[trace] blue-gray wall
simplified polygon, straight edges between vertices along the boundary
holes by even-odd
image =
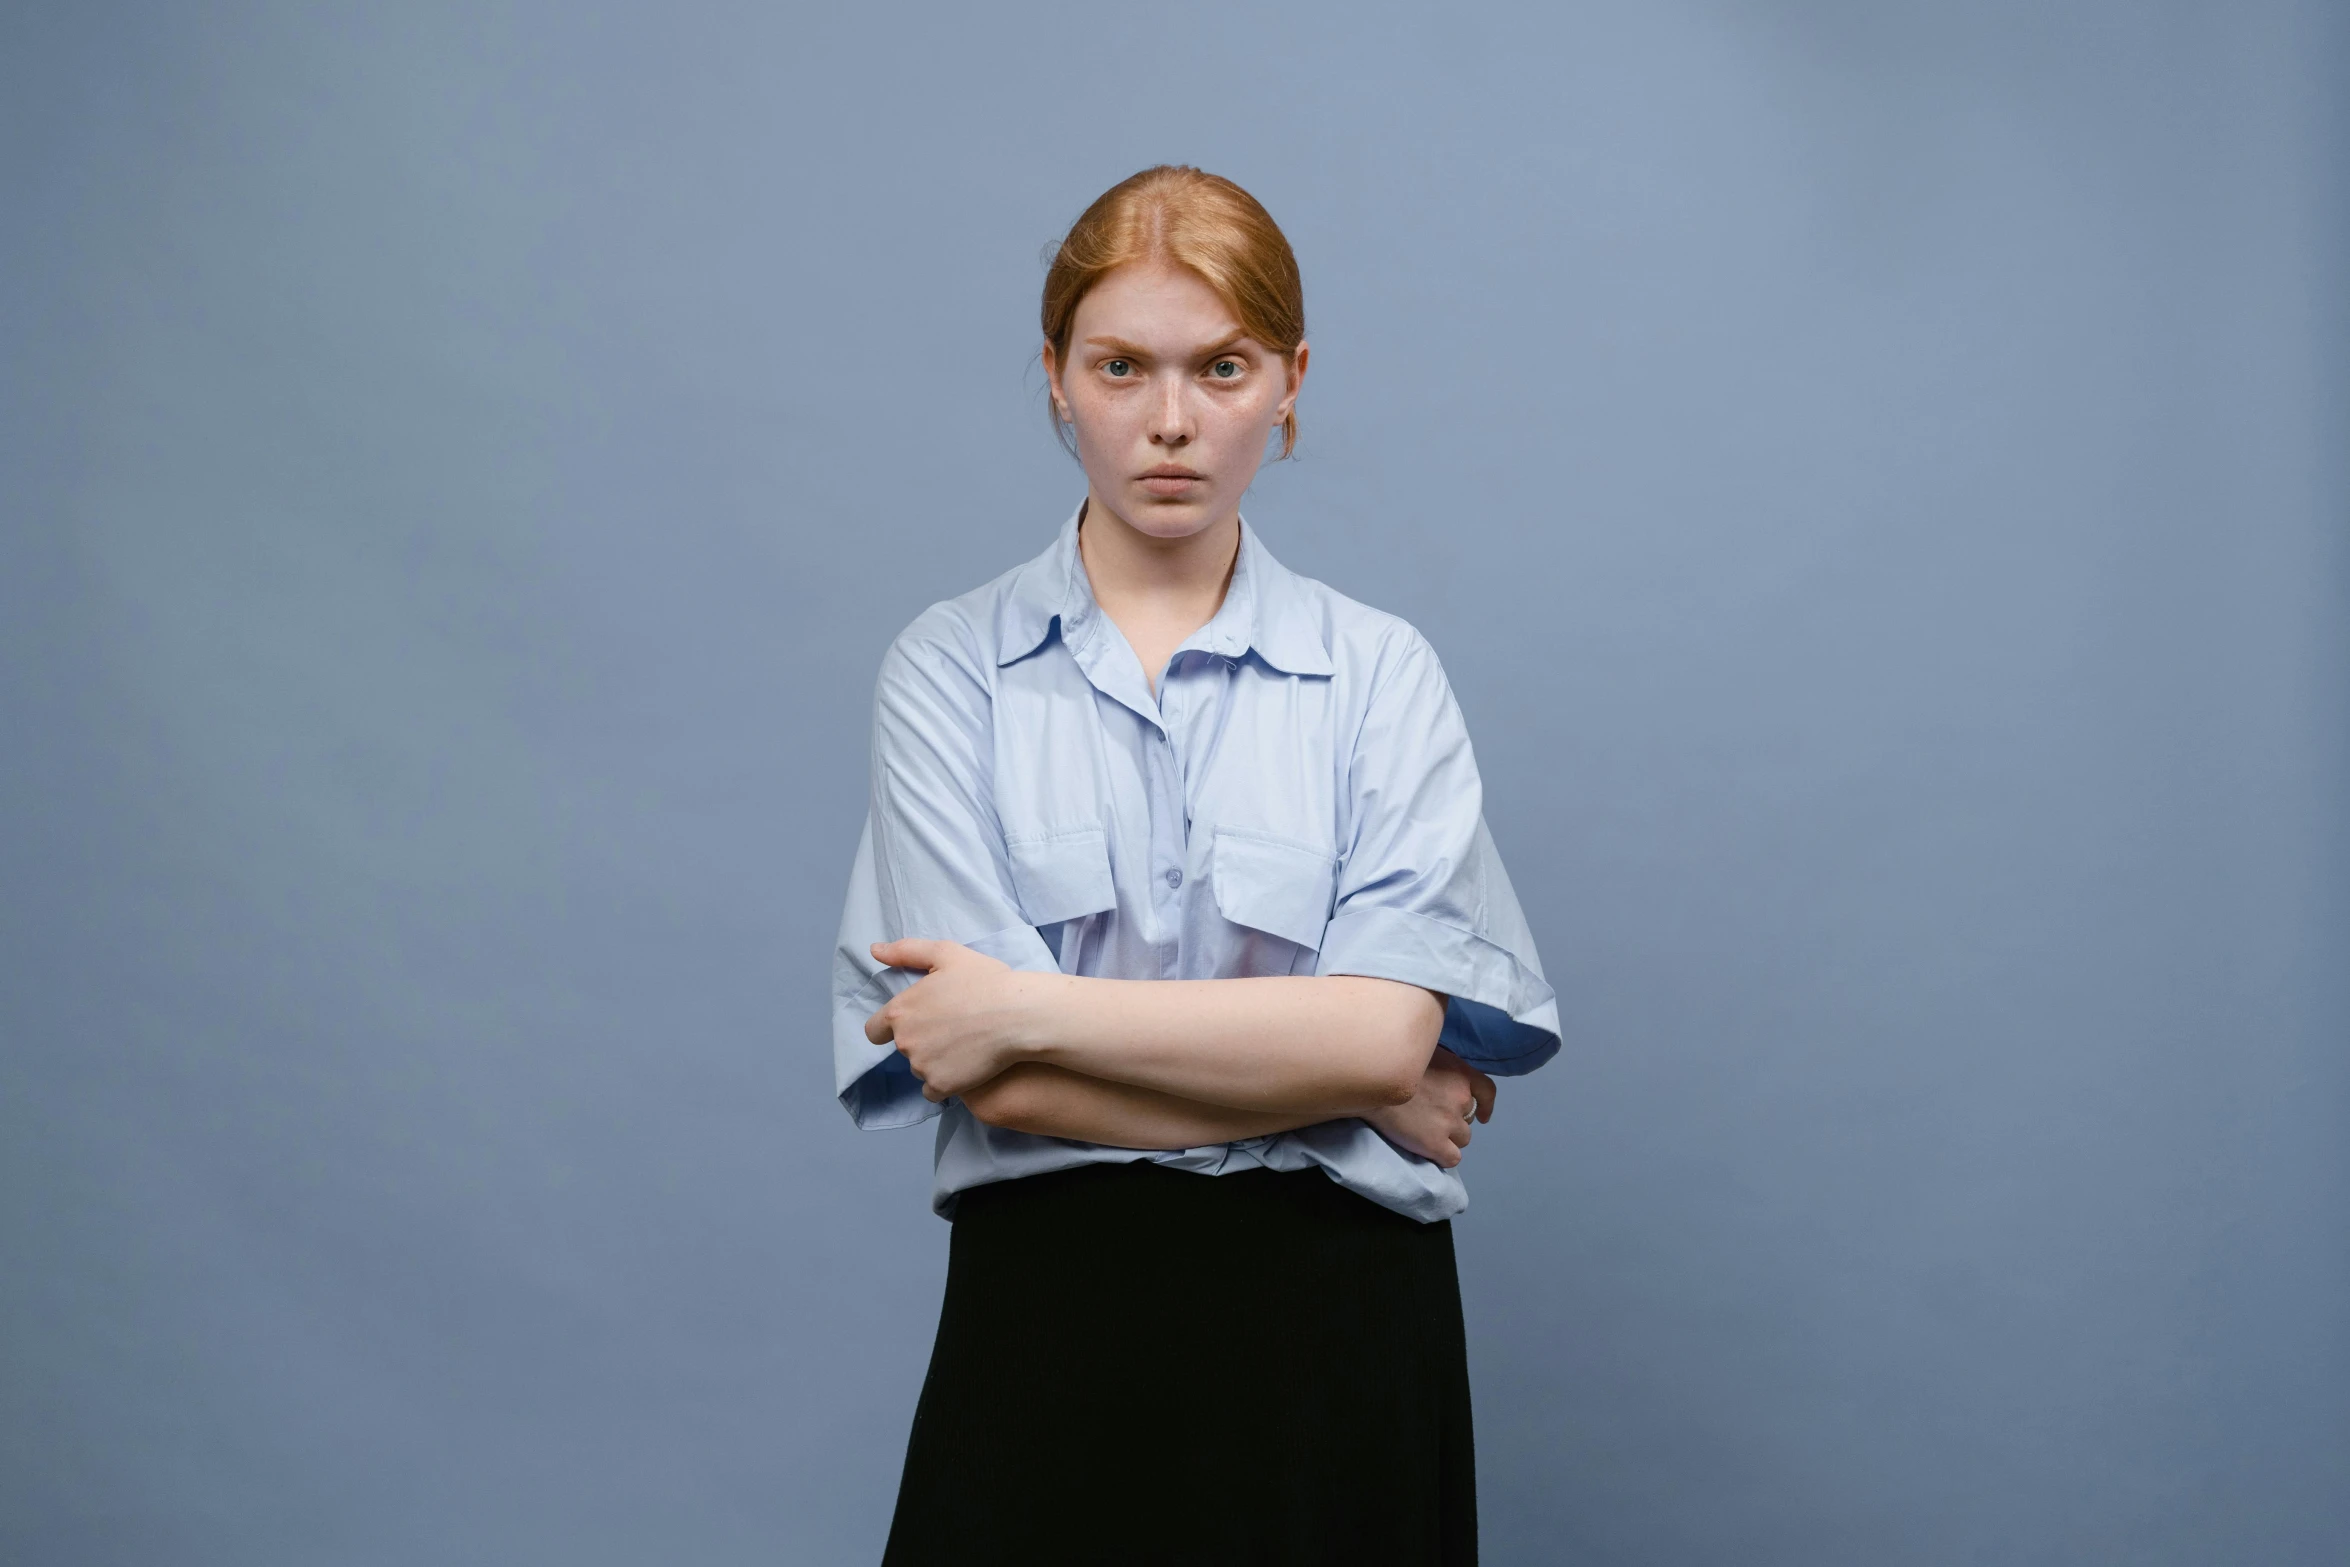
[[[1228,171],[1264,197],[1302,253],[1316,351],[1300,462],[1265,475],[1249,511],[1284,560],[1420,624],[1444,655],[1480,745],[1493,821],[1561,992],[1571,1045],[1479,1137],[1461,1242],[1493,1563],[2336,1563],[2350,1558],[2350,654],[2342,28],[2322,3],[1336,5],[14,5],[0,28],[0,1559],[65,1564],[851,1563],[876,1555],[935,1314],[947,1229],[926,1212],[928,1137],[854,1134],[829,1097],[824,968],[861,803],[871,671],[907,618],[1037,550],[1079,493],[1029,368],[1040,250],[1100,187],[1162,158]]]

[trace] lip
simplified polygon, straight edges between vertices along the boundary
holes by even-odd
[[[1138,478],[1145,488],[1154,494],[1162,496],[1175,496],[1183,494],[1192,486],[1202,481],[1204,476],[1196,471],[1177,464],[1161,464],[1144,471]]]

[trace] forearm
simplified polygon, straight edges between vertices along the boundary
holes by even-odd
[[[1010,1130],[1126,1148],[1158,1150],[1200,1147],[1284,1131],[1334,1117],[1324,1114],[1240,1110],[1184,1098],[1129,1084],[1102,1080],[1038,1061],[1013,1066],[987,1083],[960,1096],[980,1121]]]
[[[1420,986],[1357,976],[1294,976],[1192,981],[1140,981],[1026,974],[1019,1057],[1098,1079],[1205,1105],[1282,1117],[1292,1126],[1410,1100],[1427,1066],[1442,1027],[1443,1001]]]

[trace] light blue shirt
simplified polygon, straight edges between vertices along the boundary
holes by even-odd
[[[1148,1160],[1200,1173],[1320,1167],[1343,1186],[1423,1222],[1452,1216],[1468,1204],[1461,1176],[1393,1145],[1355,1117],[1209,1147],[1146,1152],[1003,1130],[978,1121],[958,1099],[929,1103],[899,1052],[864,1038],[865,1019],[920,974],[877,965],[868,944],[905,937],[949,938],[1024,970],[1131,979],[1350,974],[1410,982],[1449,996],[1441,1043],[1493,1075],[1527,1073],[1559,1048],[1556,1002],[1483,816],[1480,779],[1462,717],[1432,648],[1410,625],[1281,567],[1245,522],[1224,604],[1168,661],[1155,701],[1135,652],[1093,598],[1071,516],[1045,553],[979,589],[925,610],[887,650],[876,688],[870,809],[855,859],[833,967],[836,1091],[860,1128],[906,1127],[939,1115],[933,1207],[951,1217],[955,1195],[971,1186],[1094,1162]]]

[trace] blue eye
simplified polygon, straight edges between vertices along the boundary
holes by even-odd
[[[1223,359],[1213,363],[1212,372],[1217,378],[1230,379],[1242,372],[1237,362],[1227,359]]]
[[[1106,362],[1103,367],[1106,373],[1114,377],[1123,377],[1129,374],[1131,370],[1131,363],[1123,359],[1113,359]]]

